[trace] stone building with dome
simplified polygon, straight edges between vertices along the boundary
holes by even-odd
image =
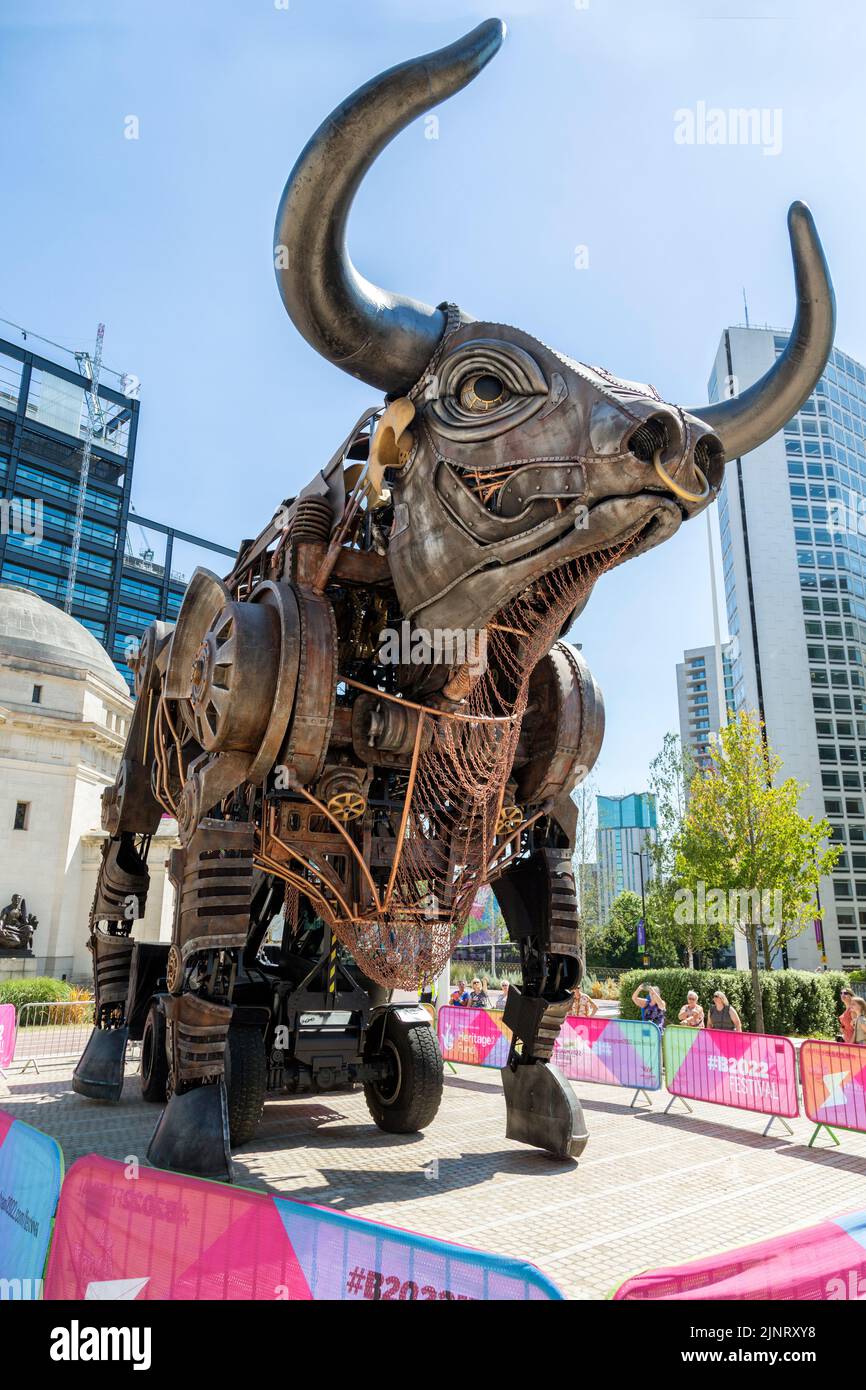
[[[125,682],[96,638],[79,622],[30,591],[0,584],[0,908],[19,894],[38,921],[29,958],[0,948],[0,979],[23,974],[45,974],[80,982],[91,979],[88,920],[105,833],[101,828],[101,793],[113,780],[120,761],[133,704]],[[153,841],[149,859],[151,882],[146,917],[134,927],[137,940],[170,939],[174,892],[166,876],[166,859],[177,838],[175,822],[166,817]]]

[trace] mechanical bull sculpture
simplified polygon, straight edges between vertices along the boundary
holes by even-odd
[[[212,1175],[230,1175],[229,1141],[249,1136],[267,1088],[362,1082],[376,1123],[400,1133],[429,1124],[441,1098],[442,1063],[426,1020],[390,1002],[390,990],[433,980],[451,955],[478,887],[491,882],[522,963],[522,986],[510,991],[504,1019],[514,1037],[503,1077],[509,1135],[561,1155],[578,1154],[587,1140],[578,1103],[549,1060],[578,979],[578,921],[572,865],[576,814],[570,792],[598,758],[604,723],[602,698],[580,653],[562,640],[602,572],[663,542],[714,500],[728,460],[757,447],[799,409],[823,371],[833,340],[835,299],[811,213],[799,202],[788,213],[798,303],[790,343],[764,378],[737,398],[688,410],[662,401],[655,390],[577,361],[511,326],[475,319],[453,305],[428,306],[369,284],[350,262],[344,234],[351,201],[374,158],[405,125],[470,82],[500,48],[504,26],[491,19],[451,46],[377,76],[331,113],[297,160],[278,207],[275,256],[279,289],[291,322],[327,360],[382,392],[325,468],[241,552],[226,579],[198,570],[173,628],[155,622],[144,636],[136,667],[137,703],[118,780],[104,798],[105,851],[90,921],[96,988],[95,1030],[75,1073],[75,1089],[93,1098],[119,1099],[126,1036],[145,1025],[145,1094],[168,1101],[148,1150],[155,1164]],[[131,933],[147,897],[147,846],[164,812],[177,817],[182,845],[171,858],[177,905],[163,988],[142,985],[148,966]],[[275,917],[284,922],[280,947],[261,944]]]

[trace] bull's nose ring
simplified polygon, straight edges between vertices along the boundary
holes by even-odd
[[[661,449],[654,451],[653,462],[657,474],[667,487],[679,498],[688,502],[703,502],[710,496],[710,485],[702,470],[695,464],[695,470],[702,483],[703,489],[699,494],[686,490],[666,473],[661,461]]]

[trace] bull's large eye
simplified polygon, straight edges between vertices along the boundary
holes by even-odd
[[[482,373],[469,376],[461,386],[459,398],[463,407],[474,412],[483,413],[496,408],[508,401],[510,393],[500,378],[492,373]]]
[[[431,426],[442,437],[464,444],[493,438],[509,431],[541,410],[548,398],[548,383],[538,363],[528,352],[516,344],[498,338],[477,338],[464,341],[445,354],[435,377],[435,390],[431,391],[426,408]]]

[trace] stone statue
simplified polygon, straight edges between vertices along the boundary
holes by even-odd
[[[23,950],[30,951],[33,936],[39,920],[32,914],[27,913],[26,903],[21,895],[14,893],[11,902],[0,911],[0,949]]]

